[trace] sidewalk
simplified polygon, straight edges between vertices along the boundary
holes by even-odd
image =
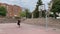
[[[45,29],[45,28],[38,26],[32,25],[21,23],[21,27],[19,29],[16,24],[17,23],[10,23],[6,24],[0,24],[0,34],[60,34],[60,30],[59,29],[55,30],[52,30],[52,28],[48,28],[48,30]]]

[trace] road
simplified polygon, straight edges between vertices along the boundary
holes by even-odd
[[[0,34],[60,34],[60,29],[54,30],[52,29],[54,28],[48,28],[47,31],[44,27],[33,25],[21,23],[21,27],[19,29],[18,26],[15,24],[17,23],[7,23],[3,24],[0,24]]]

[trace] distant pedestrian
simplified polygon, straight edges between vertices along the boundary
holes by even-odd
[[[21,20],[18,20],[17,24],[20,29],[20,26]]]

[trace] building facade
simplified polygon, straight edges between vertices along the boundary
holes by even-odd
[[[0,6],[2,6],[6,7],[7,11],[6,17],[20,17],[20,13],[22,10],[23,9],[19,6],[15,5],[11,5],[4,3],[0,3]]]
[[[52,9],[53,1],[51,0],[49,4],[48,5],[49,11]]]
[[[53,3],[53,0],[51,0],[49,4],[48,5],[48,11],[49,15],[54,13],[51,12],[51,11]]]

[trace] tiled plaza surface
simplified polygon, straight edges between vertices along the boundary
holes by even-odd
[[[19,29],[16,23],[7,23],[5,24],[0,24],[0,34],[60,34],[60,29],[55,29],[57,30],[54,29],[53,31],[53,28],[44,29],[46,28],[44,27],[34,25],[32,25],[21,23],[21,27]]]

